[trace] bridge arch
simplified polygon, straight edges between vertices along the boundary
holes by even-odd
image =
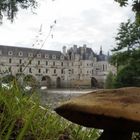
[[[98,86],[98,82],[96,78],[95,77],[91,77],[91,87],[93,88],[97,88]]]
[[[56,86],[57,88],[61,88],[61,78],[59,77],[57,77],[56,82]]]
[[[51,87],[51,78],[50,77],[46,75],[47,76],[43,76],[41,80],[41,81],[43,85],[49,87],[47,88]]]
[[[23,80],[24,82],[30,85],[36,85],[37,84],[37,80],[33,75],[29,74],[25,76]]]

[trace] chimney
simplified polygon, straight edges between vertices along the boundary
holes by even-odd
[[[63,46],[63,54],[66,55],[66,46]]]
[[[77,51],[77,45],[73,45],[74,53],[78,52]]]
[[[83,46],[85,53],[86,51],[86,47],[87,47],[85,43]]]

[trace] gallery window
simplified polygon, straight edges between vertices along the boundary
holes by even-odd
[[[9,63],[12,63],[12,59],[10,57],[9,59]]]
[[[29,73],[32,73],[32,69],[30,67],[29,69]]]
[[[38,73],[41,73],[41,69],[38,69]]]
[[[38,65],[40,65],[40,59],[38,62]]]
[[[46,73],[48,73],[48,69],[46,69]]]
[[[56,73],[56,69],[54,69],[54,75]]]
[[[22,72],[22,67],[20,67],[19,72]]]
[[[22,59],[19,59],[19,63],[22,64]]]
[[[48,65],[48,61],[46,61],[46,65]]]

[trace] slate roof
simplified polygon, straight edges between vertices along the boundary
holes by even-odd
[[[104,54],[100,54],[98,55],[97,56],[97,61],[107,61],[108,60],[108,56]]]
[[[45,58],[45,55],[49,55],[50,60],[54,54],[56,57],[56,59],[60,59],[60,56],[64,55],[59,51],[47,50],[46,50],[30,48],[20,47],[12,46],[0,45],[0,49],[2,52],[2,56],[8,56],[8,52],[10,51],[14,52],[13,53],[12,57],[13,56],[19,57],[19,52],[22,52],[23,54],[22,58],[23,57],[29,57],[29,53],[31,53],[34,55],[32,56],[37,56],[37,54],[41,54],[41,57],[39,58]]]

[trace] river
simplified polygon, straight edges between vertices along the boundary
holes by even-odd
[[[41,104],[42,103],[44,105],[48,105],[53,108],[57,106],[63,102],[68,100],[74,97],[79,96],[83,94],[88,93],[94,90],[92,89],[82,89],[78,90],[72,89],[53,89],[49,90],[40,90],[39,94],[40,93]]]

